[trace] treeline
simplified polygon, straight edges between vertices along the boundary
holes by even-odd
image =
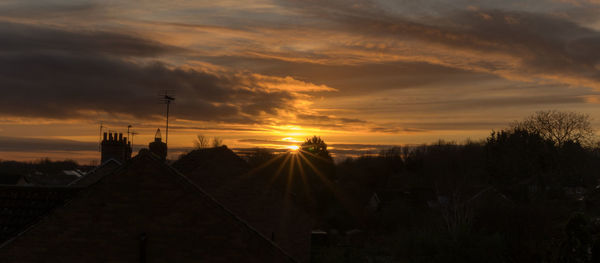
[[[338,241],[352,238],[341,234],[337,241],[327,245],[314,258],[320,262],[363,262],[367,261],[400,262],[598,262],[600,258],[600,194],[598,181],[600,177],[600,149],[593,144],[594,136],[590,129],[589,117],[580,114],[549,111],[538,113],[501,131],[493,131],[484,141],[463,143],[443,142],[413,147],[398,147],[383,151],[377,156],[366,156],[347,160],[336,165],[336,188],[346,199],[338,203],[349,213],[339,213],[325,220],[324,227],[343,233],[352,227],[365,231],[362,243]],[[374,195],[379,202],[373,206]]]
[[[253,173],[270,179],[272,184],[293,194],[299,204],[305,207],[315,220],[315,227],[328,233],[326,242],[313,244],[313,262],[598,262],[600,258],[600,154],[589,116],[571,112],[541,111],[500,131],[492,131],[485,140],[460,143],[440,141],[429,145],[390,148],[379,154],[353,158],[334,164],[324,141],[317,137],[307,139],[298,152],[275,155],[265,150],[260,150],[247,158]]]
[[[65,170],[85,169],[89,169],[89,166],[81,166],[76,162],[72,160],[57,161],[53,161],[48,158],[44,158],[39,160],[30,162],[6,161],[0,160],[0,175],[25,175],[37,171],[47,173],[56,173]]]

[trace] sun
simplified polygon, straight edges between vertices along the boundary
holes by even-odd
[[[299,150],[299,146],[295,145],[289,145],[291,146],[287,146],[287,147],[290,151],[295,152]]]

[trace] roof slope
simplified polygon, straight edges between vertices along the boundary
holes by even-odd
[[[263,173],[252,173],[245,162],[228,148],[224,147],[217,147],[192,151],[173,164],[173,167],[179,170],[232,211],[248,222],[265,236],[271,239],[283,249],[301,262],[308,262],[310,255],[310,234],[313,224],[311,219],[306,212],[299,208],[296,203],[289,194],[285,194],[284,189],[279,189],[279,185],[273,183],[271,176]]]
[[[38,187],[16,186],[0,186],[0,244],[1,244],[13,238],[26,229],[37,222],[46,214],[56,207],[64,204],[69,199],[74,196],[79,189],[77,188],[55,187]]]
[[[169,166],[159,161],[156,156],[146,151],[142,152],[119,170],[104,177],[83,191],[65,206],[59,208],[25,233],[0,248],[0,258],[13,262],[126,262],[138,261],[142,255],[152,262],[294,262],[292,258],[188,179]],[[147,237],[145,245],[141,244],[141,236]]]
[[[69,186],[88,186],[96,182],[105,176],[117,170],[122,164],[116,160],[111,158],[103,163],[102,164],[86,174],[82,177],[70,183]]]

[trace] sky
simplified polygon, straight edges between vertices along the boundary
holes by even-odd
[[[537,111],[554,109],[580,112],[591,115],[594,128],[600,128],[600,0],[530,0],[508,1],[430,0],[289,1],[269,0],[233,1],[203,1],[157,0],[129,1],[3,0],[0,7],[0,160],[73,159],[83,163],[97,161],[101,122],[105,131],[126,132],[128,124],[138,134],[134,136],[134,151],[146,146],[153,138],[157,127],[164,133],[166,106],[160,102],[160,94],[166,90],[176,98],[170,109],[169,146],[171,159],[191,148],[197,135],[221,138],[228,147],[238,149],[255,147],[288,148],[313,135],[321,136],[338,158],[384,149],[393,145],[408,145],[444,141],[482,140],[493,130],[498,130]]]

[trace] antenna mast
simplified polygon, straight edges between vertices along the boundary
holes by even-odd
[[[169,96],[168,91],[169,90],[165,90],[164,93],[164,95],[162,99],[163,103],[164,103],[167,105],[166,114],[166,134],[165,143],[168,147],[168,143],[169,119],[169,111],[171,102],[175,100],[175,98],[171,96]]]
[[[101,120],[100,124],[99,133],[99,140],[98,151],[101,152],[102,137],[102,133],[104,126],[103,127],[103,123]]]
[[[139,133],[135,132],[132,131],[131,134],[130,143],[131,141],[131,148],[133,149],[134,145],[133,138],[134,140],[134,135],[136,135]]]

